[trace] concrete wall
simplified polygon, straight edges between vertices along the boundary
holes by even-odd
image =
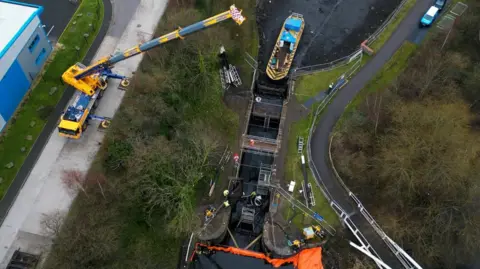
[[[40,22],[37,15],[19,36],[15,42],[0,60],[0,131],[2,131],[7,122],[8,122],[39,72],[52,51],[52,47]],[[37,39],[34,46],[30,46],[35,39]]]

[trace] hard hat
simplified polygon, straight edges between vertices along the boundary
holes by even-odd
[[[224,190],[223,193],[223,194],[226,198],[229,194],[229,191],[228,190]]]
[[[256,206],[261,206],[262,204],[262,197],[260,196],[256,196],[254,200],[255,207]]]
[[[225,203],[223,203],[225,207],[229,207],[230,205],[228,201],[229,200],[225,201],[223,202]]]

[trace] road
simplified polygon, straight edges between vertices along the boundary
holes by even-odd
[[[63,186],[61,178],[65,170],[74,169],[84,172],[88,170],[103,140],[105,133],[96,131],[96,126],[91,126],[80,140],[67,140],[57,135],[55,125],[61,112],[73,94],[73,89],[68,88],[64,95],[35,144],[8,191],[6,196],[0,203],[0,216],[3,220],[0,230],[0,268],[5,268],[14,250],[19,248],[28,253],[37,254],[42,253],[51,241],[45,234],[44,228],[41,222],[46,215],[56,212],[67,212],[74,197]],[[105,4],[105,18],[108,23],[103,29],[99,39],[94,44],[102,44],[92,46],[91,53],[82,61],[86,63],[117,51],[122,51],[151,38],[154,31],[166,7],[167,1],[149,0],[132,1],[128,0],[114,0],[112,9],[109,0],[103,0]],[[118,89],[119,81],[112,81],[102,100],[100,107],[96,110],[99,115],[110,116],[114,115],[120,104],[125,91]],[[142,56],[138,56],[119,63],[115,67],[116,72],[129,76],[135,71],[142,60]]]
[[[53,130],[56,128],[56,124],[60,115],[75,91],[72,87],[68,87],[65,91],[61,99],[55,108],[52,114],[49,118],[44,128],[35,142],[30,152],[2,200],[0,200],[0,226],[5,218],[20,189],[23,185],[40,155]],[[110,25],[112,14],[112,6],[109,0],[103,0],[104,4],[104,21],[98,34],[87,54],[84,62],[87,63],[91,61],[106,35]],[[42,4],[42,1],[28,1],[37,4]]]
[[[337,95],[323,113],[319,123],[314,131],[312,135],[311,146],[312,160],[319,172],[316,176],[328,190],[336,202],[348,213],[353,213],[351,218],[383,260],[393,268],[404,268],[388,249],[381,239],[357,210],[356,206],[352,202],[345,190],[337,180],[330,167],[328,154],[329,138],[330,134],[338,120],[349,103],[355,96],[374,76],[393,55],[400,47],[404,41],[408,39],[418,26],[418,22],[423,14],[428,8],[432,4],[432,0],[418,0],[410,12],[400,24],[390,38],[376,54],[359,72]]]

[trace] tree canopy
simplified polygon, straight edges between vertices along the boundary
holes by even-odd
[[[410,61],[404,73],[388,87],[366,97],[363,103],[347,114],[334,140],[334,163],[349,187],[355,192],[388,234],[405,248],[411,250],[415,259],[431,268],[452,268],[473,263],[480,252],[480,219],[480,134],[475,126],[479,111],[474,107],[480,97],[478,89],[478,62],[480,58],[477,40],[469,40],[464,37],[473,35],[472,31],[478,34],[478,29],[471,24],[480,25],[479,4],[473,4],[452,32],[452,36],[442,51],[439,46],[445,38],[444,33],[433,34]],[[469,53],[476,46],[476,53]]]

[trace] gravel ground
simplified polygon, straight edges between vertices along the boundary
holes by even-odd
[[[259,65],[262,71],[264,69],[284,21],[292,12],[301,13],[304,17],[306,25],[294,63],[297,67],[325,63],[347,55],[354,51],[366,38],[378,28],[402,0],[260,0],[257,9],[257,20],[259,27],[260,44],[259,57]]]

